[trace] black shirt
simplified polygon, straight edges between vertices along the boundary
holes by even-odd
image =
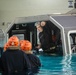
[[[45,31],[39,33],[39,37],[41,45],[41,48],[44,50],[48,49],[52,46],[50,34],[49,36],[48,33]]]
[[[32,54],[27,54],[29,60],[32,68],[36,68],[41,66],[41,64],[40,60],[36,55]]]
[[[9,49],[7,50],[3,53],[1,58],[3,67],[3,71],[8,72],[15,72],[25,70],[31,69],[31,66],[27,56],[23,51],[19,50],[11,50]]]
[[[44,29],[50,37],[51,41],[51,43],[54,43],[55,45],[60,44],[60,40],[61,38],[60,33],[60,29],[51,22],[50,21],[46,21],[46,25],[43,27],[43,31]],[[53,41],[52,36],[53,36],[57,37],[55,39],[55,41]]]

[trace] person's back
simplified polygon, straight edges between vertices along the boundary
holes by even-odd
[[[32,70],[31,68],[31,70],[33,74],[37,74],[38,73],[41,66],[41,64],[40,60],[37,56],[32,53],[27,53],[25,52],[27,55],[31,65]]]
[[[31,65],[31,68],[35,68],[36,67],[37,68],[41,66],[40,59],[35,55],[34,55],[32,51],[31,52],[32,46],[31,44],[28,40],[28,42],[24,40],[24,42],[22,42],[20,46],[21,46],[21,50],[23,50],[27,55]]]
[[[30,66],[27,56],[23,51],[15,49],[14,50],[10,49],[9,49],[3,53],[1,59],[2,59],[3,69],[5,72],[17,72],[25,70],[27,70],[31,67]]]
[[[8,49],[5,45],[5,49],[4,47],[5,50],[2,55],[1,58],[3,69],[3,71],[10,73],[9,72],[11,73],[12,72],[17,72],[25,70],[26,71],[30,69],[31,69],[31,68],[27,55],[22,51],[18,49],[20,49],[19,46],[19,39],[15,36],[14,36],[10,37],[10,39],[8,41]]]
[[[33,68],[37,67],[35,68],[37,68],[41,66],[40,60],[36,55],[32,54],[27,54],[27,55],[30,60],[29,60],[32,65],[30,66]]]

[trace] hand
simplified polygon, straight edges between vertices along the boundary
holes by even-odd
[[[49,49],[51,50],[57,48],[54,46]]]

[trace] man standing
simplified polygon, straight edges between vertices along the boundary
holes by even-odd
[[[50,35],[48,34],[46,30],[42,29],[44,28],[40,26],[42,25],[38,24],[36,25],[35,25],[37,29],[39,32],[39,36],[40,44],[36,47],[38,48],[42,48],[44,52],[49,53],[51,53],[53,48],[54,48],[53,45],[53,43],[51,43]],[[51,47],[52,47],[52,48],[51,49]]]

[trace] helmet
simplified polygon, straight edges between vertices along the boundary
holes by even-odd
[[[23,44],[22,42],[20,46],[21,50],[27,51],[32,49],[32,45],[31,42],[27,41],[29,40],[24,40]]]
[[[24,42],[25,44],[25,40],[20,40],[19,45],[20,43],[20,47]]]
[[[4,51],[6,51],[9,46],[8,42],[7,44],[6,42],[4,46]]]
[[[17,36],[13,36],[11,37],[10,37],[8,41],[10,47],[11,46],[18,46],[19,44],[19,40]]]

